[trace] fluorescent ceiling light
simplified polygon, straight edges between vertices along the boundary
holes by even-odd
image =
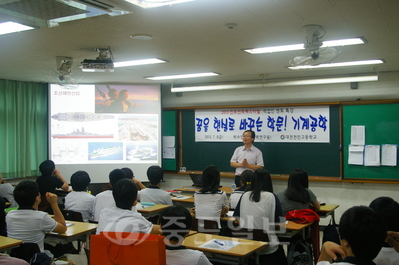
[[[150,58],[150,59],[132,60],[130,61],[114,62],[114,67],[121,67],[132,66],[143,65],[152,64],[163,63],[167,62],[167,61],[155,58]]]
[[[243,51],[245,51],[252,54],[271,53],[276,52],[291,51],[296,50],[301,50],[305,49],[304,47],[304,43],[300,43],[302,44],[285,45],[281,46],[275,46],[259,48],[250,49],[246,49]],[[366,41],[362,38],[352,38],[348,39],[335,40],[327,41],[323,41],[323,45],[320,48],[339,46],[355,45],[360,44],[364,44]]]
[[[205,86],[183,87],[175,87],[171,88],[171,92],[175,93],[178,92],[183,92],[206,91],[213,90],[236,89],[261,88],[268,87],[293,86],[308,85],[326,84],[339,83],[362,82],[374,81],[378,81],[378,75],[371,75],[367,76],[342,77],[328,78],[316,79],[300,80],[280,82],[263,83],[253,84],[235,84],[217,85]]]
[[[9,22],[0,23],[0,35],[11,33],[24,31],[34,29],[34,27],[32,27],[9,21]]]
[[[384,63],[384,61],[382,60],[376,59],[378,60],[368,60],[356,61],[342,62],[325,64],[313,65],[307,65],[295,66],[287,67],[288,69],[295,70],[306,70],[322,68],[338,67],[355,66],[365,65],[380,64]]]
[[[187,2],[193,1],[195,0],[125,0],[125,1],[141,7],[144,8],[158,7],[161,6],[170,5]]]
[[[201,77],[210,76],[221,75],[213,72],[206,72],[204,73],[200,73],[186,74],[178,75],[162,76],[148,77],[144,77],[144,78],[152,80],[160,80],[177,79],[190,78]]]

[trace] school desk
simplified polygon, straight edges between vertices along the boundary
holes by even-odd
[[[0,252],[7,253],[9,253],[11,250],[12,249],[17,247],[24,242],[21,240],[16,239],[2,236],[0,236]]]
[[[84,241],[88,244],[89,244],[89,238],[91,234],[95,233],[95,232],[97,228],[98,224],[73,221],[66,221],[67,225],[67,231],[64,233],[53,233],[55,232],[46,233],[46,238],[50,237],[54,237],[61,240],[65,240],[67,242],[71,242],[79,240]]]
[[[193,193],[200,190],[201,189],[200,187],[190,186],[186,186],[184,187],[175,189],[176,191],[180,191],[188,193]],[[222,192],[223,191],[228,195],[232,193],[232,189],[231,187],[223,186],[219,188]]]
[[[320,217],[321,218],[325,218],[331,215],[333,219],[334,217],[335,219],[335,209],[339,207],[339,205],[335,204],[325,204],[320,206],[320,210],[318,211],[317,212]]]
[[[243,264],[250,256],[255,255],[268,246],[267,242],[256,241],[244,239],[228,237],[201,233],[197,233],[184,239],[183,244],[184,246],[190,249],[194,249],[202,251],[208,258],[212,262],[219,262],[227,264]],[[215,249],[200,247],[202,245],[212,240],[217,240],[217,242],[224,241],[228,241],[239,242],[239,244],[235,246],[228,250]]]
[[[143,217],[147,218],[158,215],[166,208],[168,208],[170,205],[155,204],[154,206],[144,206],[140,204],[142,203],[137,203],[136,206],[137,211],[141,213],[143,216]]]

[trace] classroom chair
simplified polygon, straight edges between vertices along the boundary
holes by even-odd
[[[218,227],[218,222],[213,220],[208,220],[193,218],[193,220],[191,230],[197,231],[201,233],[213,234],[217,235],[220,233],[220,229]]]
[[[74,221],[83,222],[83,218],[81,212],[74,211],[70,210],[65,210],[65,209],[61,211],[65,219],[65,220]]]
[[[11,250],[10,256],[13,257],[25,260],[26,261],[29,263],[35,253],[40,253],[40,249],[37,243],[23,243],[18,246],[18,247]]]

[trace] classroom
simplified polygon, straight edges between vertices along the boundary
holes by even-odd
[[[64,12],[72,18],[63,20],[51,13],[45,4],[60,4],[55,0],[36,4],[42,9],[23,14],[24,1],[15,1],[15,7],[0,4],[0,22],[13,21],[32,26],[32,30],[0,35],[0,41],[3,52],[0,67],[0,100],[5,107],[6,97],[2,90],[11,84],[19,86],[42,84],[44,89],[42,105],[46,105],[48,83],[73,87],[78,84],[160,86],[160,113],[171,111],[176,112],[176,121],[179,122],[179,113],[201,109],[234,109],[291,106],[338,106],[340,118],[346,115],[342,110],[347,106],[358,106],[399,104],[399,39],[398,2],[393,0],[383,1],[295,1],[291,0],[273,1],[250,0],[245,2],[236,0],[226,1],[198,0],[185,3],[149,8],[138,7],[124,0],[107,0],[99,1],[115,7],[86,6],[79,0],[69,1],[76,4],[73,9],[87,9],[77,13],[88,13],[78,20],[69,14],[66,6]],[[309,187],[321,202],[340,205],[334,212],[337,222],[345,210],[356,205],[368,205],[375,197],[388,196],[399,202],[397,190],[399,175],[381,176],[376,168],[376,178],[353,179],[345,174],[345,155],[342,150],[339,155],[339,174],[333,178],[310,178]],[[371,60],[383,60],[366,65],[361,65],[301,70],[289,70],[291,58],[306,56],[309,50],[295,50],[273,53],[251,54],[243,50],[247,49],[304,43],[308,33],[313,30],[318,33],[321,41],[363,37],[365,44],[336,47],[337,57],[320,52],[321,61],[313,64]],[[161,186],[164,191],[192,185],[188,172],[202,169],[187,167],[187,172],[179,172],[180,167],[186,167],[179,138],[184,124],[178,124],[175,128],[176,159],[172,162],[173,169],[167,169]],[[112,71],[92,72],[82,71],[84,61],[102,56],[102,51],[115,62],[152,58],[156,58],[166,61],[158,64],[117,67]],[[336,82],[331,80],[323,83],[296,85],[296,81],[337,78],[356,78],[370,76],[379,79],[374,81],[361,81],[357,79]],[[213,76],[180,79],[152,80],[148,77],[195,73],[213,72]],[[215,85],[232,85],[232,89],[179,92],[172,92],[173,88],[207,87]],[[23,159],[33,173],[6,181],[16,185],[22,178],[35,179],[40,162],[34,163],[29,159]],[[273,177],[274,192],[278,193],[286,188],[287,177]],[[338,140],[345,151],[345,124],[340,120]],[[60,59],[72,64],[60,76]],[[230,187],[233,179],[222,175],[220,185]],[[106,172],[94,182],[105,183],[108,176]],[[319,225],[327,225],[330,219],[322,218]],[[230,167],[228,158],[220,168]],[[233,150],[225,150],[226,157],[231,157]],[[158,164],[171,163],[166,158]],[[367,144],[399,144],[379,142]],[[143,174],[140,179],[143,183],[147,179]],[[162,136],[170,136],[164,134],[165,126],[161,130]],[[235,172],[233,167],[226,173]],[[64,177],[69,181],[69,172]],[[8,174],[0,167],[0,172]],[[46,138],[43,144],[47,147]]]

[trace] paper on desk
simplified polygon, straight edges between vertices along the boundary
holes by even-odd
[[[173,198],[173,199],[177,199],[182,200],[187,199],[192,197],[193,196],[188,196],[180,195],[182,196],[174,197]]]
[[[233,217],[234,211],[228,211],[228,213],[226,215],[229,217]]]
[[[363,159],[364,145],[349,145],[349,151],[348,160],[348,164],[353,165],[363,165]]]
[[[381,165],[380,160],[380,145],[367,145],[365,146],[364,165],[367,166],[379,166]]]
[[[397,166],[397,145],[391,144],[383,144],[382,147],[382,153],[381,151],[382,156],[381,161],[381,165],[386,166]]]
[[[66,226],[68,227],[74,225],[74,223],[66,222]]]
[[[240,242],[234,241],[217,239],[213,239],[205,243],[198,247],[203,248],[213,249],[222,250],[229,250],[234,247],[241,243]]]

